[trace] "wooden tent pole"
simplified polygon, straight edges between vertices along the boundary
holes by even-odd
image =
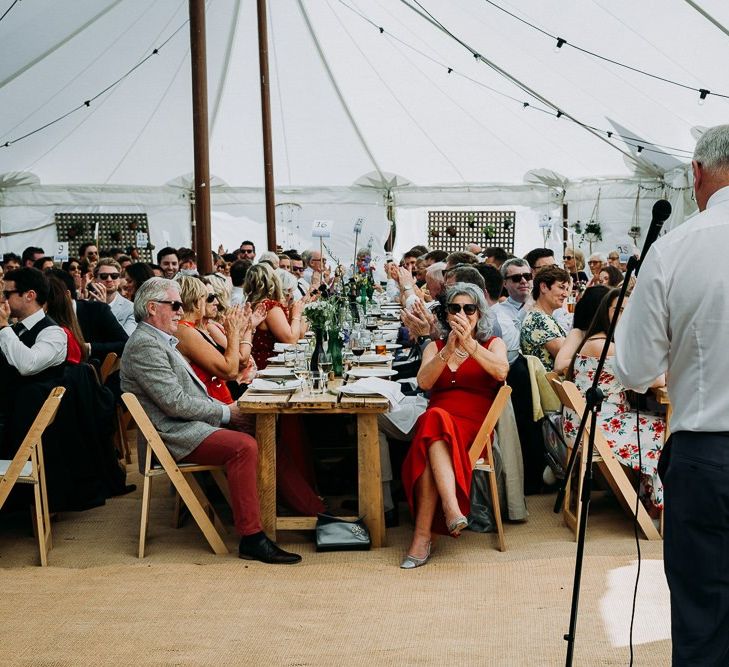
[[[275,252],[277,244],[276,237],[275,212],[275,199],[271,125],[267,31],[266,0],[257,0],[260,84],[264,163],[264,171],[267,241],[269,251]]]
[[[209,158],[207,86],[205,0],[189,0],[191,60],[193,116],[194,160],[195,218],[195,246],[198,268],[201,274],[212,272]]]

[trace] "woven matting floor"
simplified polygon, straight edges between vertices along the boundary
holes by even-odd
[[[146,559],[136,559],[140,491],[86,512],[63,514],[53,524],[54,545],[47,568],[39,568],[36,545],[26,526],[0,520],[0,585],[2,592],[2,646],[0,664],[47,665],[208,665],[223,664],[307,666],[312,665],[558,665],[564,663],[576,545],[561,518],[550,511],[554,496],[529,497],[530,519],[524,524],[506,524],[507,552],[494,550],[494,536],[466,532],[458,540],[440,538],[430,564],[410,572],[397,568],[410,539],[411,521],[388,531],[388,547],[370,552],[316,554],[308,533],[281,533],[278,541],[304,555],[302,565],[273,566],[237,559],[235,534],[228,533],[230,556],[213,556],[191,518],[180,530],[171,528],[172,502],[165,479],[156,479]],[[630,521],[611,499],[596,499],[592,504],[582,581],[574,665],[628,665],[627,631],[635,572],[635,546]],[[670,664],[669,605],[661,559],[662,545],[641,540],[643,568],[635,632],[636,665]]]

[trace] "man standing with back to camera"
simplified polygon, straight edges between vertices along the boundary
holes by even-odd
[[[729,246],[729,124],[709,128],[697,142],[692,163],[696,200],[701,213],[656,241],[645,258],[636,286],[616,333],[616,373],[626,387],[645,392],[657,375],[667,371],[668,387],[673,412],[670,425],[672,436],[663,451],[659,469],[664,484],[665,504],[664,565],[671,595],[673,665],[729,666],[729,393],[726,382],[729,375],[729,270],[726,265],[726,250]],[[697,266],[713,266],[710,289],[698,290],[692,277]]]

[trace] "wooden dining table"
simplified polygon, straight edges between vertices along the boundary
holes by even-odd
[[[316,523],[316,516],[278,516],[276,508],[276,426],[277,417],[284,414],[355,415],[357,420],[358,480],[359,511],[370,531],[373,548],[385,546],[386,536],[384,517],[381,468],[378,433],[377,415],[389,411],[389,401],[381,396],[358,397],[341,395],[336,390],[343,380],[337,379],[330,383],[330,392],[321,394],[298,391],[283,393],[264,393],[248,390],[238,400],[239,410],[256,416],[256,437],[259,447],[258,482],[263,528],[274,541],[278,530],[314,530]]]

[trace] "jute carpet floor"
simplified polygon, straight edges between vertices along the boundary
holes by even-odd
[[[36,546],[25,525],[0,521],[0,580],[2,619],[1,663],[17,665],[278,665],[296,667],[323,665],[555,665],[564,663],[575,551],[571,534],[551,511],[552,496],[530,497],[528,523],[506,525],[507,553],[495,551],[493,535],[466,533],[457,540],[440,538],[429,565],[408,573],[397,568],[410,539],[411,522],[388,531],[388,547],[365,553],[317,554],[306,533],[281,533],[278,541],[304,555],[301,565],[275,567],[237,559],[235,535],[229,533],[230,556],[214,557],[191,519],[181,529],[171,529],[172,502],[164,479],[156,480],[146,559],[135,558],[141,495],[137,492],[81,514],[62,514],[53,525],[54,546],[46,569],[38,567]],[[611,500],[595,500],[589,525],[574,665],[628,665],[627,633],[634,578],[635,545],[629,520]],[[661,544],[642,541],[643,570],[636,625],[635,665],[670,664],[669,612],[661,559]]]

